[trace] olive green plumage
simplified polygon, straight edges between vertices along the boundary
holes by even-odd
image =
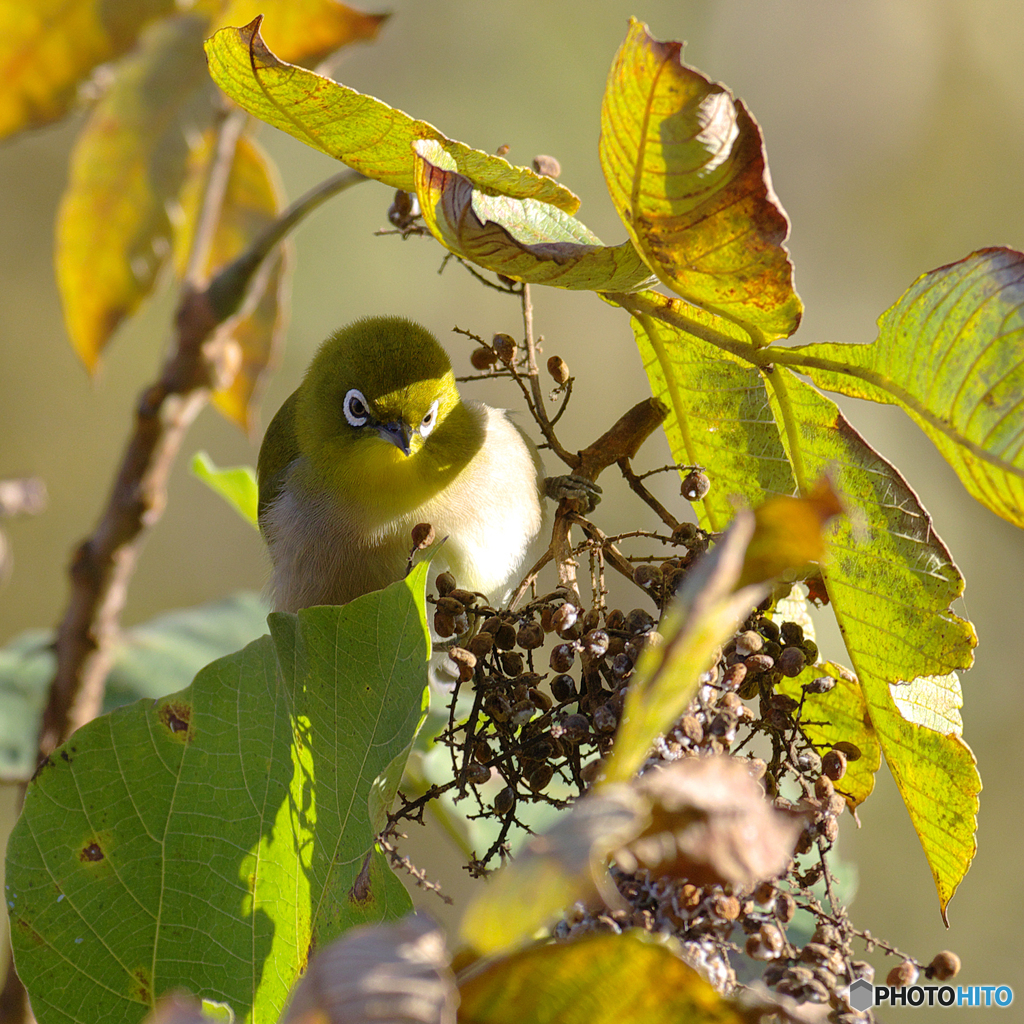
[[[292,610],[316,604],[341,604],[402,577],[406,568],[413,525],[430,521],[438,538],[445,538],[434,565],[449,567],[462,587],[494,594],[508,583],[541,525],[539,465],[535,451],[502,410],[461,400],[447,355],[429,331],[397,316],[356,321],[324,341],[298,389],[287,399],[267,429],[259,457],[259,521],[273,561],[273,587],[277,609]]]

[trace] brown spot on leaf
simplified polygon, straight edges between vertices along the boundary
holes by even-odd
[[[152,977],[150,971],[143,967],[133,969],[131,974],[130,995],[137,1001],[147,1004],[153,1004],[153,992]]]
[[[105,858],[105,854],[99,844],[95,842],[91,842],[84,846],[79,856],[81,861],[86,862],[96,862],[101,861]]]
[[[180,699],[173,699],[167,701],[160,706],[158,714],[161,722],[165,725],[172,735],[184,742],[191,742],[194,737],[191,722],[192,708],[191,704]]]
[[[367,853],[359,873],[350,890],[349,897],[351,901],[358,903],[367,903],[372,899],[370,879],[370,866],[372,851]]]

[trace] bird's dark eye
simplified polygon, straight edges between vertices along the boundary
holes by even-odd
[[[347,422],[354,427],[361,427],[365,425],[369,418],[368,404],[359,389],[351,389],[346,393],[343,403],[343,411]]]
[[[426,438],[433,429],[436,423],[438,407],[438,402],[436,399],[431,405],[421,422],[419,429],[421,437]]]

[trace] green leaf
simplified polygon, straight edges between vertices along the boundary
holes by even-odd
[[[264,375],[280,348],[287,307],[286,295],[290,269],[289,246],[278,246],[253,279],[241,309],[218,327],[218,338],[232,339],[229,366],[234,371],[229,384],[214,391],[212,401],[221,413],[244,430],[252,432]],[[283,194],[272,165],[261,149],[244,135],[237,140],[211,243],[199,272],[206,281],[247,251],[285,208]],[[182,216],[174,238],[175,267],[179,278],[184,278],[209,181],[210,164],[215,158],[216,133],[210,130],[192,153],[180,200]]]
[[[475,185],[518,198],[531,198],[552,204],[571,214],[579,207],[579,198],[549,178],[449,139],[430,124],[416,120],[378,100],[299,67],[281,61],[267,47],[259,33],[260,17],[243,28],[225,28],[206,41],[210,75],[229,97],[254,116],[350,166],[370,178],[412,193],[415,189],[412,143],[423,138],[437,141]]]
[[[0,93],[0,138],[22,129],[41,126],[62,117],[75,101],[78,86],[96,66],[120,56],[133,46],[141,29],[153,19],[175,13],[175,0],[119,0],[118,4],[94,0],[3,0],[0,4],[0,80],[5,84]]]
[[[460,985],[459,1024],[505,1024],[514,1019],[517,1024],[647,1024],[653,1021],[700,1022],[704,1024],[739,1024],[750,1019],[745,1013],[716,992],[700,975],[674,954],[670,945],[633,931],[618,935],[593,935],[571,942],[537,946],[485,965]]]
[[[676,461],[706,465],[714,493],[749,505],[761,500],[770,483],[791,476],[804,492],[819,477],[829,476],[849,515],[833,529],[822,575],[883,752],[897,782],[935,878],[943,912],[975,854],[974,831],[980,781],[971,751],[954,728],[937,731],[902,716],[889,688],[970,666],[976,641],[972,626],[949,609],[963,591],[963,580],[917,497],[897,470],[866,443],[829,400],[776,363],[772,371],[760,370],[699,336],[706,324],[678,315],[678,307],[644,295],[632,297],[629,306],[641,315],[633,324],[655,394],[673,408],[665,426]],[[702,525],[718,530],[720,509],[706,498],[698,513]],[[743,456],[718,459],[724,436]],[[762,358],[753,346],[746,346],[752,358]],[[721,335],[721,346],[732,346],[729,337]],[[717,386],[701,387],[705,379]]]
[[[787,349],[783,360],[825,389],[846,395],[899,406],[922,428],[956,472],[969,493],[988,508],[1019,527],[1024,527],[1024,254],[1006,248],[990,248],[921,276],[879,320],[879,337],[871,345],[815,344]]]
[[[680,62],[681,43],[656,41],[641,22],[631,18],[629,30],[610,71],[601,111],[600,159],[611,198],[637,249],[664,284],[693,304],[721,315],[770,340],[792,334],[799,324],[803,307],[793,287],[793,270],[784,244],[790,225],[771,187],[760,129],[744,105],[727,90]]]
[[[838,664],[826,662],[807,667],[795,678],[784,677],[776,686],[776,691],[800,700],[803,686],[820,677],[829,676],[836,680],[836,686],[827,693],[808,696],[802,717],[802,728],[807,737],[823,751],[842,741],[853,743],[861,750],[861,758],[848,761],[846,774],[835,785],[836,791],[846,799],[849,806],[855,810],[871,793],[881,761],[881,747],[870,716],[864,693],[856,676]]]
[[[189,137],[203,131],[212,120],[216,93],[206,78],[201,45],[207,22],[198,17],[182,16],[158,23],[145,33],[139,49],[119,65],[115,83],[94,109],[76,143],[71,159],[69,184],[61,200],[56,233],[56,269],[68,330],[76,352],[91,371],[120,320],[132,314],[153,288],[159,270],[170,252],[172,227],[168,210],[175,205],[186,171]]]
[[[276,1021],[290,988],[306,965],[311,947],[322,947],[354,923],[398,917],[411,907],[407,894],[374,848],[374,838],[422,715],[429,647],[424,608],[425,566],[418,566],[407,579],[346,605],[270,616],[271,635],[203,669],[188,689],[155,702],[139,702],[90,723],[54,754],[29,787],[25,808],[8,845],[7,894],[19,971],[41,1024],[58,1021],[139,1021],[162,993],[178,987],[231,1006],[238,1020]]]
[[[169,612],[146,623],[121,632],[111,651],[112,662],[105,693],[106,711],[141,697],[155,698],[183,688],[205,664],[236,650],[264,632],[267,608],[256,594],[240,593],[224,599],[193,608]],[[56,668],[51,631],[34,630],[21,635],[0,651],[0,778],[26,780],[35,768],[36,742],[41,712]]]
[[[456,172],[456,164],[439,142],[421,139],[412,145],[416,155],[416,190],[425,223],[437,239],[455,254],[511,279],[572,289],[632,291],[654,280],[630,241],[615,247],[604,246],[597,237],[567,213],[550,204],[532,199],[490,195],[475,188],[471,179]]]
[[[222,497],[249,524],[258,529],[257,513],[258,499],[258,487],[254,470],[248,466],[217,468],[206,452],[197,452],[193,457],[190,467],[192,472],[196,476]]]

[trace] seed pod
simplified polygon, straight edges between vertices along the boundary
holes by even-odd
[[[543,629],[539,623],[533,622],[526,622],[518,631],[516,637],[516,641],[519,646],[526,650],[532,650],[540,647],[544,641],[544,634]]]
[[[414,550],[422,550],[434,543],[435,533],[433,526],[429,523],[418,523],[411,529],[411,537]]]
[[[549,710],[552,706],[552,698],[536,687],[530,687],[528,690],[528,699],[542,712]]]
[[[765,654],[752,654],[745,659],[744,663],[749,673],[756,675],[757,674],[768,672],[774,667],[774,660],[769,656]]]
[[[776,925],[766,922],[760,928],[757,934],[760,936],[763,946],[771,954],[771,958],[779,957],[785,949],[786,943],[785,936],[781,929]]]
[[[758,633],[752,630],[748,630],[737,635],[735,639],[735,649],[736,653],[740,658],[745,659],[760,652],[764,645],[764,638]]]
[[[756,782],[765,777],[767,769],[767,764],[762,758],[748,758],[746,765],[749,774]]]
[[[547,359],[547,368],[550,375],[557,385],[564,385],[568,382],[570,375],[568,366],[562,358],[556,355],[553,355]]]
[[[605,703],[594,709],[592,716],[594,727],[599,732],[608,734],[614,732],[618,724],[618,715],[612,707],[610,703]]]
[[[823,775],[816,778],[814,789],[815,795],[819,800],[824,801],[830,800],[834,793],[834,787],[832,781],[827,776]]]
[[[596,758],[583,766],[580,771],[580,775],[583,782],[588,785],[593,784],[600,777],[604,770],[604,762],[602,758]]]
[[[534,793],[538,793],[546,789],[552,778],[554,773],[552,767],[548,764],[542,763],[532,770],[526,777],[526,783],[528,788]]]
[[[439,574],[435,581],[439,597],[447,597],[456,586],[456,582],[452,573],[446,571]]]
[[[509,621],[500,622],[496,630],[491,630],[495,636],[495,646],[502,651],[511,651],[516,642],[516,631],[514,626]],[[488,624],[493,620],[488,620]]]
[[[590,733],[589,723],[585,716],[577,713],[566,717],[561,724],[561,733],[562,737],[572,743],[576,744],[587,738]]]
[[[522,655],[514,651],[505,651],[500,653],[499,659],[502,669],[506,675],[514,677],[522,673],[524,664]]]
[[[513,728],[519,728],[526,724],[533,718],[537,711],[535,706],[530,700],[522,700],[515,703],[512,707],[509,722]]]
[[[961,966],[960,958],[954,952],[946,950],[939,953],[935,956],[926,969],[926,977],[935,978],[941,981],[945,981],[954,977],[959,973]]]
[[[716,916],[727,921],[735,921],[739,916],[741,907],[738,899],[734,896],[721,893],[717,893],[709,900],[711,912]]]
[[[624,679],[633,671],[633,664],[632,659],[624,652],[615,656],[612,662],[611,670],[616,679]]]
[[[773,906],[776,896],[775,885],[767,880],[758,884],[753,893],[753,898],[755,902],[762,906]]]
[[[855,761],[860,759],[862,755],[860,748],[854,744],[848,741],[841,741],[834,744],[834,749],[844,754],[847,761]]]
[[[791,621],[783,621],[780,626],[780,632],[783,642],[788,645],[795,645],[799,646],[803,641],[803,627],[798,623]]]
[[[641,563],[633,569],[633,580],[640,588],[657,593],[660,589],[663,578],[662,570],[658,567],[647,563]]]
[[[491,348],[484,345],[473,350],[470,357],[471,364],[477,371],[486,371],[495,365],[498,360],[498,354]]]
[[[804,652],[807,663],[812,665],[817,662],[819,653],[818,646],[813,641],[805,640],[800,646]]]
[[[778,665],[784,676],[793,678],[799,675],[806,665],[806,658],[803,650],[799,647],[790,646],[783,649],[778,660]]]
[[[725,671],[722,681],[722,686],[729,690],[738,690],[745,678],[747,673],[747,669],[744,663],[740,662],[731,666]]]
[[[561,169],[559,161],[555,157],[545,154],[539,154],[533,158],[532,164],[535,171],[539,174],[555,179],[559,177],[561,173]]]
[[[624,627],[625,619],[623,612],[619,609],[613,609],[607,613],[605,625],[607,630],[619,630]]]
[[[436,608],[433,618],[433,628],[438,637],[445,638],[453,635],[456,631],[455,619],[453,615],[441,608]]]
[[[474,606],[479,596],[474,593],[463,589],[455,588],[449,592],[448,597],[459,602],[465,608],[470,608]]]
[[[470,651],[460,647],[451,647],[448,652],[449,659],[454,662],[457,668],[460,682],[466,682],[472,679],[477,661],[476,656]]]
[[[693,714],[686,714],[680,721],[680,729],[684,736],[694,745],[699,745],[702,741],[704,737],[704,731],[700,721]]]
[[[500,617],[496,615],[492,615],[485,619],[480,626],[480,631],[496,636],[502,624]]]
[[[711,489],[711,483],[706,473],[697,468],[690,470],[683,479],[681,486],[681,494],[687,501],[694,502],[704,499]]]
[[[823,775],[834,781],[840,780],[845,774],[847,766],[847,760],[845,755],[839,750],[834,748],[826,753],[822,759],[822,769]]]
[[[887,976],[886,985],[890,987],[907,987],[915,984],[919,975],[918,967],[912,960],[906,959],[891,969]]]
[[[501,817],[506,817],[513,810],[516,799],[514,788],[507,786],[499,792],[495,798],[493,805],[495,812]]]
[[[550,667],[557,673],[566,673],[573,665],[575,661],[575,650],[573,645],[568,643],[559,644],[552,648],[549,660]]]
[[[504,333],[495,333],[492,339],[491,345],[498,357],[504,364],[508,365],[512,363],[515,357],[517,344],[513,337]]]
[[[625,619],[624,628],[631,633],[637,635],[645,633],[651,630],[654,625],[654,621],[651,615],[643,609],[635,608],[628,613]]]
[[[758,623],[758,630],[764,639],[776,642],[779,640],[781,633],[780,628],[773,620],[766,618],[761,618]]]
[[[564,703],[574,699],[577,695],[575,682],[572,676],[565,674],[558,674],[551,680],[550,687],[553,697],[560,703]]]
[[[824,694],[830,692],[836,685],[836,681],[833,677],[827,676],[823,676],[815,679],[804,686],[804,691],[809,694]]]
[[[820,833],[830,844],[834,844],[838,837],[839,833],[839,824],[837,818],[829,816],[820,824]]]
[[[484,739],[478,739],[474,745],[474,750],[473,755],[476,761],[482,763],[486,763],[493,757],[493,753],[488,742]]]
[[[584,652],[590,657],[596,659],[602,658],[607,654],[610,643],[610,638],[606,631],[598,629],[594,629],[585,634],[582,640],[583,648]]]
[[[501,693],[493,692],[488,694],[483,698],[482,705],[484,713],[494,721],[500,723],[507,723],[511,715],[511,705],[507,698]]]
[[[482,659],[492,650],[494,643],[494,638],[491,633],[484,631],[480,631],[468,641],[467,647],[478,659]]]
[[[569,602],[565,602],[551,611],[551,621],[553,630],[560,635],[574,626],[577,622],[579,611],[575,605]]]
[[[795,914],[796,908],[796,904],[792,895],[786,892],[779,892],[776,900],[774,910],[775,917],[784,924],[789,923]]]
[[[820,755],[814,749],[806,749],[799,752],[796,759],[798,768],[803,772],[814,774],[819,774],[821,770],[822,760]]]
[[[466,782],[477,786],[486,784],[490,780],[491,774],[491,770],[483,765],[476,763],[471,763],[466,770]]]

